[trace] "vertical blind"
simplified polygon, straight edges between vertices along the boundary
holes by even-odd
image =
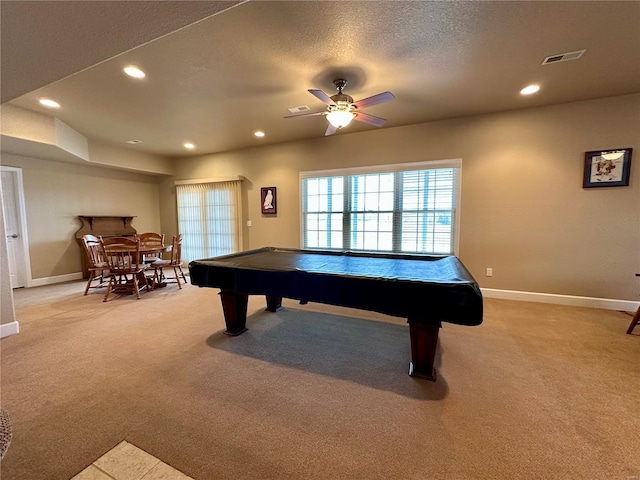
[[[241,180],[183,184],[176,184],[178,220],[178,228],[183,237],[182,252],[183,259],[188,262],[192,260],[234,253],[240,250],[241,240],[240,209]]]
[[[429,254],[456,254],[459,193],[458,188],[461,160],[395,165],[384,167],[359,168],[319,172],[305,172],[301,173],[302,235],[303,248],[311,248]]]

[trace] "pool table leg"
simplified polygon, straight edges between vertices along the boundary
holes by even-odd
[[[436,371],[434,367],[434,362],[438,339],[438,335],[441,324],[440,322],[434,324],[413,322],[409,318],[411,349],[411,361],[409,369],[409,375],[413,377],[425,379],[432,381],[436,381]]]
[[[276,312],[282,310],[282,297],[278,297],[270,296],[266,295],[266,301],[267,305],[266,310],[270,312]]]
[[[247,331],[246,322],[248,299],[248,295],[229,291],[221,291],[220,294],[226,326],[226,330],[224,333],[231,336],[237,336]]]

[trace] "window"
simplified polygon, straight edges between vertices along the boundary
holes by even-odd
[[[459,193],[458,183],[461,160],[441,161],[301,173],[302,241],[303,248],[429,254],[455,254],[457,250],[457,236]]]
[[[182,258],[187,261],[234,253],[240,250],[241,242],[240,213],[240,201],[241,179],[227,181],[216,181],[176,182],[176,186],[178,217],[178,228],[183,237],[182,250]]]

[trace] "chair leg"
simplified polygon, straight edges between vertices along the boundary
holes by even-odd
[[[640,307],[639,307],[634,316],[632,320],[626,333],[631,334],[633,330],[640,322]]]
[[[147,286],[147,292],[149,288],[149,285],[145,275],[144,272],[140,272],[140,273],[132,275],[134,289],[136,294],[136,299],[140,299],[140,292],[139,281],[141,284],[143,280],[144,283],[143,288]]]
[[[187,283],[187,281],[183,271],[181,265],[179,265],[178,268],[185,284]]]
[[[103,302],[107,302],[108,297],[111,291],[113,282],[114,280],[114,276],[111,276],[109,279],[109,283],[107,286],[107,287],[104,298],[103,297]]]
[[[180,290],[182,287],[179,276],[178,271],[179,266],[173,266],[174,274],[176,281]]]
[[[90,288],[91,288],[91,284],[95,277],[95,272],[92,270],[90,273],[90,274],[84,293],[85,297],[87,295]]]
[[[142,278],[144,278],[144,285],[142,285],[142,288],[146,288],[147,293],[148,292],[152,290],[153,290],[153,284],[154,286],[153,278],[150,284],[149,279],[146,275],[144,271],[141,275],[142,275]]]

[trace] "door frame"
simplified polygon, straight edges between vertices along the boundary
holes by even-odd
[[[0,165],[0,170],[10,172],[14,178],[14,183],[16,198],[16,204],[18,211],[16,212],[21,230],[20,235],[22,243],[23,258],[16,262],[17,267],[22,269],[25,282],[25,287],[32,287],[33,283],[30,260],[26,212],[22,168]],[[3,203],[3,210],[7,216],[6,206]]]

